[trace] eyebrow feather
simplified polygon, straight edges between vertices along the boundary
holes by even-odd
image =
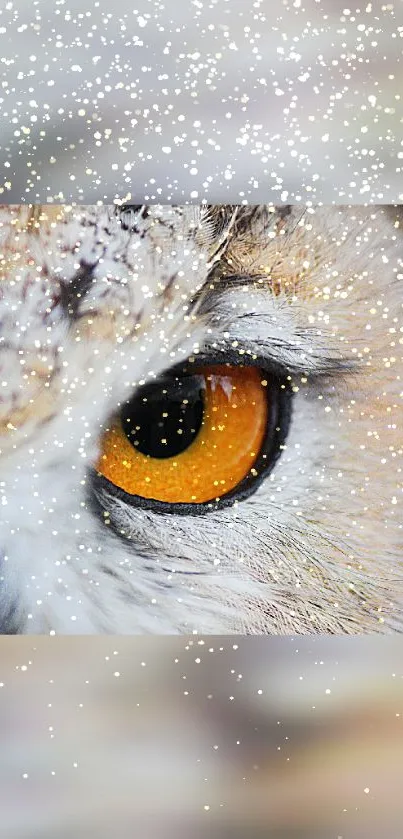
[[[223,277],[217,284],[213,282],[198,301],[197,314],[208,320],[209,334],[205,342],[205,347],[210,347],[224,354],[236,348],[241,353],[264,359],[270,367],[295,374],[307,374],[315,376],[331,376],[357,372],[362,366],[362,360],[354,357],[341,345],[340,338],[329,330],[313,328],[301,322],[295,311],[283,297],[275,296],[267,287],[258,286],[258,278],[246,274]],[[250,294],[244,294],[248,288]]]

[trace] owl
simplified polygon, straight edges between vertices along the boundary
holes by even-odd
[[[0,209],[0,621],[2,634],[252,634],[400,632],[402,628],[403,580],[402,464],[403,442],[403,215],[393,206],[181,206],[117,204],[113,206],[3,205]]]

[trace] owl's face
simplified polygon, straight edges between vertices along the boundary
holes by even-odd
[[[403,578],[402,557],[403,238],[395,208],[201,207],[16,207],[1,207],[0,362],[0,622],[3,633],[76,633],[386,632],[402,627]]]

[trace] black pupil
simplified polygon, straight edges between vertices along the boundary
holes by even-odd
[[[186,376],[169,380],[163,380],[144,387],[124,406],[121,412],[122,425],[128,439],[139,452],[154,458],[168,458],[178,455],[189,447],[199,432],[203,421],[204,403],[203,395],[204,381],[201,376]]]

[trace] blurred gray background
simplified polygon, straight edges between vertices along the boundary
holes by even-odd
[[[402,73],[403,0],[387,2],[360,0],[317,0],[192,0],[188,3],[164,3],[159,0],[40,0],[4,0],[0,16],[1,52],[0,115],[0,200],[7,202],[112,202],[116,199],[181,203],[186,201],[233,202],[393,203],[403,201]]]
[[[399,839],[403,834],[403,804],[401,795],[403,703],[402,645],[398,638],[281,638],[237,637],[39,638],[23,636],[0,640],[0,835],[12,839],[200,839],[205,836],[221,839]]]

